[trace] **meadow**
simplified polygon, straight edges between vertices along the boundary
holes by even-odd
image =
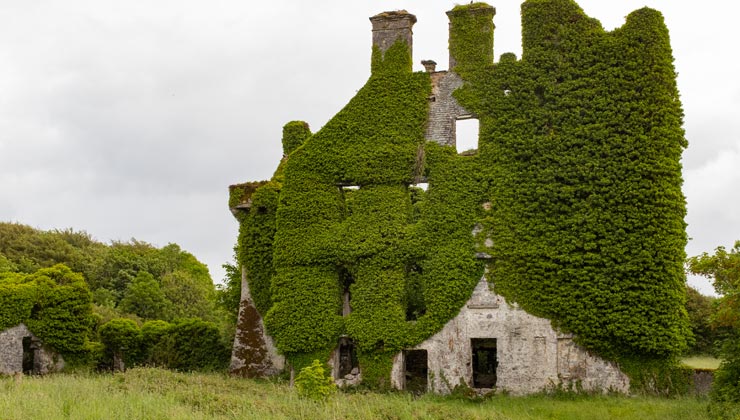
[[[293,388],[281,381],[259,381],[235,378],[223,374],[181,373],[152,368],[134,368],[123,373],[111,374],[82,373],[53,375],[42,377],[0,377],[0,420],[41,419],[45,420],[66,419],[146,420],[167,419],[463,419],[517,420],[522,419],[600,419],[644,419],[699,420],[707,418],[707,400],[689,397],[672,399],[629,396],[589,396],[565,394],[514,397],[502,395],[476,400],[461,397],[426,395],[418,397],[405,393],[386,393],[338,392],[324,402],[317,402],[299,397]]]

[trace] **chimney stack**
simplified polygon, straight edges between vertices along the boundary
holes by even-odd
[[[394,45],[399,39],[408,46],[409,63],[411,61],[412,43],[412,27],[417,21],[416,16],[404,10],[398,11],[393,11],[383,12],[369,18],[372,24],[372,37],[373,47],[377,47],[380,53],[381,62],[385,56],[386,51]]]

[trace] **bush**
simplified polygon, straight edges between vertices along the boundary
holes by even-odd
[[[295,385],[299,396],[317,401],[321,401],[325,400],[336,391],[336,385],[331,377],[327,376],[323,364],[318,360],[314,359],[312,364],[303,368],[295,379]]]

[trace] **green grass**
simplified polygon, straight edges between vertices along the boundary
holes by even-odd
[[[721,362],[721,359],[718,359],[711,356],[692,356],[686,357],[681,360],[682,364],[691,368],[696,369],[709,369],[716,370],[719,366]]]
[[[19,382],[10,377],[0,377],[0,420],[41,419],[45,420],[66,419],[147,419],[380,419],[479,419],[483,420],[554,419],[573,420],[584,419],[672,419],[702,420],[707,418],[706,402],[697,398],[667,399],[640,397],[599,396],[545,396],[515,397],[497,396],[477,402],[457,398],[428,395],[418,398],[406,394],[338,393],[322,404],[299,398],[294,390],[283,383],[239,379],[217,374],[188,374],[144,368],[130,370],[123,374],[63,374],[44,377],[24,377]]]

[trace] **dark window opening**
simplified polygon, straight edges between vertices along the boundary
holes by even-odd
[[[337,379],[343,378],[347,375],[351,374],[355,375],[359,373],[359,365],[354,344],[351,339],[344,337],[340,339],[339,346],[339,356],[337,374]]]
[[[22,368],[24,374],[31,374],[35,372],[35,352],[36,348],[35,344],[30,336],[25,336],[22,340],[23,351]]]
[[[428,381],[428,355],[427,350],[409,350],[404,352],[404,360],[405,382],[405,389],[409,392],[416,394],[424,393],[427,391]]]
[[[496,372],[498,366],[497,353],[497,348],[496,339],[488,338],[471,338],[473,373],[473,388],[495,388],[497,379]]]
[[[465,155],[471,155],[477,153],[479,134],[479,120],[469,117],[465,117],[455,121],[455,143],[458,154]]]
[[[405,301],[406,311],[406,321],[414,321],[426,313],[426,307],[424,293],[424,284],[422,274],[422,268],[416,264],[412,264],[407,267],[406,280],[406,297]]]
[[[351,303],[351,287],[354,282],[354,279],[349,270],[343,267],[339,267],[339,280],[342,291],[341,299],[342,301],[341,316],[348,316],[352,312]]]

